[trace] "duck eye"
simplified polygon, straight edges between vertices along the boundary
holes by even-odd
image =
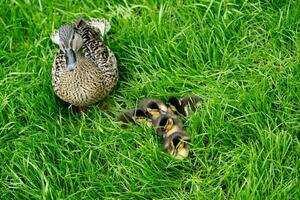
[[[146,117],[146,116],[143,110],[138,109],[138,111],[137,109],[135,115],[138,117]]]
[[[152,103],[149,103],[148,107],[151,109],[159,109],[159,106],[154,102],[150,102]]]
[[[175,147],[180,143],[181,139],[181,138],[182,137],[178,136],[173,139],[173,143]]]
[[[175,107],[179,107],[180,106],[180,102],[179,99],[175,98],[177,97],[172,97],[169,99],[169,103]]]
[[[163,117],[159,123],[160,128],[161,127],[165,127],[167,125],[168,119],[167,117]]]

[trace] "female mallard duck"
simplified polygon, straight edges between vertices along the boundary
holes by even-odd
[[[108,95],[116,84],[118,80],[118,73],[116,57],[113,53],[104,43],[103,39],[104,33],[109,30],[110,26],[105,20],[90,20],[86,23],[81,17],[73,24],[67,24],[60,27],[59,31],[54,32],[51,37],[52,41],[60,47],[59,51],[57,53],[53,64],[52,73],[52,83],[54,90],[58,97],[67,102],[78,107],[81,111],[84,107],[95,103]]]

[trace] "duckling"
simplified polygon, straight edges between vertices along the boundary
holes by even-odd
[[[172,134],[165,138],[164,139],[164,146],[165,150],[171,154],[175,159],[181,160],[185,158],[189,155],[189,147],[190,137],[185,131],[181,130],[179,131],[173,132]]]
[[[158,118],[162,113],[166,113],[168,110],[167,106],[160,100],[152,98],[148,98],[148,99],[141,100],[138,105],[138,108],[145,111],[146,115],[151,119],[154,120]]]
[[[171,113],[162,113],[157,119],[153,120],[153,124],[156,128],[156,133],[163,138],[167,137],[175,132],[179,131],[183,129],[183,124],[179,117]]]
[[[175,97],[171,97],[169,100],[170,108],[174,113],[178,113],[181,114],[186,117],[190,116],[193,112],[195,112],[197,108],[202,106],[202,100],[199,96],[193,95],[191,96],[187,96],[180,99],[179,99]]]
[[[118,117],[118,121],[122,122],[121,123],[121,127],[123,128],[127,128],[129,123],[147,123],[147,126],[150,123],[146,116],[145,112],[143,110],[139,109],[130,109],[121,113]]]
[[[107,96],[112,90],[117,83],[118,77],[117,61],[113,52],[104,44],[103,37],[110,27],[109,23],[102,19],[102,20],[93,19],[86,22],[80,17],[74,24],[66,24],[61,26],[59,30],[53,32],[51,38],[53,42],[59,46],[59,49],[54,60],[52,71],[52,85],[57,96],[64,101],[76,106],[81,110],[85,107],[93,104]]]

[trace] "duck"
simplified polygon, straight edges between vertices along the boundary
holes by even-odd
[[[199,96],[195,95],[190,95],[192,96],[187,96],[182,98],[172,97],[168,100],[170,107],[169,107],[174,113],[183,115],[184,117],[188,117],[197,110],[197,108],[201,107],[202,105],[202,100]]]
[[[121,121],[121,127],[123,128],[127,128],[128,124],[131,123],[136,123],[143,124],[145,121],[148,127],[152,127],[153,123],[153,120],[158,118],[161,114],[162,113],[166,113],[167,111],[167,106],[160,100],[152,98],[148,98],[146,99],[142,99],[138,104],[136,108],[132,108],[124,111],[119,114],[117,118],[120,123]]]
[[[169,110],[167,106],[166,106],[164,102],[158,99],[152,98],[145,98],[147,99],[142,99],[139,103],[137,107],[145,112],[148,118],[150,118],[152,121],[157,119],[163,113],[167,113]]]
[[[177,160],[181,160],[189,156],[189,143],[191,138],[190,137],[184,130],[180,130],[175,132],[174,132],[170,135],[168,137],[164,138],[164,149]]]
[[[86,22],[80,16],[74,23],[62,25],[59,29],[54,31],[51,36],[51,39],[53,43],[59,46],[52,67],[52,84],[55,94],[64,101],[79,108],[79,111],[84,111],[86,107],[92,105],[108,96],[118,82],[118,70],[116,57],[109,47],[104,42],[104,35],[110,28],[110,24],[104,19],[91,19]]]
[[[163,138],[167,137],[173,133],[178,131],[183,130],[183,124],[182,122],[177,115],[175,115],[172,113],[162,113],[157,119],[153,120],[153,126],[155,126],[156,130],[156,132],[159,136]]]
[[[134,123],[141,124],[146,123],[150,128],[151,124],[151,123],[147,117],[144,111],[140,109],[133,108],[124,111],[119,114],[118,119],[118,120],[121,124],[121,128],[128,128],[128,126],[130,123]]]

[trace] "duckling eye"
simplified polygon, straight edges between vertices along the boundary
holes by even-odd
[[[146,116],[143,110],[136,110],[136,114],[134,114],[138,117],[146,117]]]
[[[179,100],[179,99],[176,98],[176,97],[172,97],[169,99],[169,103],[174,106],[177,107],[179,107],[181,104]]]
[[[163,117],[160,122],[159,125],[161,127],[165,127],[167,124],[168,118],[167,117]]]
[[[173,143],[175,147],[180,143],[181,139],[182,138],[178,136],[173,139]]]
[[[159,109],[159,107],[156,103],[152,102],[147,106],[151,109]]]

